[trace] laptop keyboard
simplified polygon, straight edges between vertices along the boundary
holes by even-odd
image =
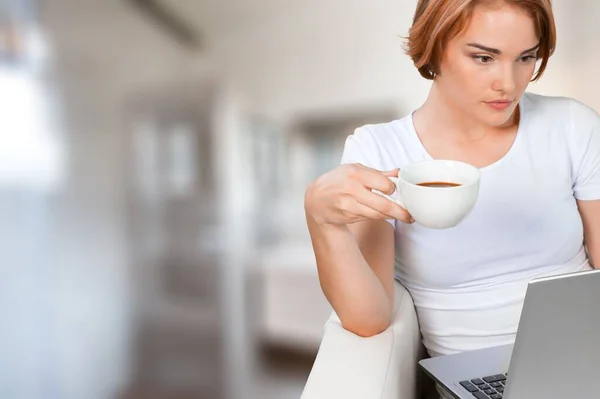
[[[499,374],[460,382],[460,385],[470,392],[471,392],[475,399],[502,399],[504,391],[504,388],[508,374]]]

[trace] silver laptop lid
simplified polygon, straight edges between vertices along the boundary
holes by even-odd
[[[510,363],[508,382],[505,393],[506,399],[559,398],[596,399],[600,397],[600,390],[597,383],[600,370],[600,270],[587,271],[532,280],[529,284]]]

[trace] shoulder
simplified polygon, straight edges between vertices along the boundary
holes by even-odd
[[[410,115],[390,122],[364,125],[355,129],[354,133],[347,138],[344,150],[343,163],[358,162],[379,169],[390,169],[403,163],[404,154],[410,151],[411,145],[411,138],[414,139],[411,133],[412,122],[412,118]]]
[[[357,144],[367,146],[387,147],[401,144],[411,136],[412,117],[409,115],[401,119],[383,123],[369,124],[361,126],[355,129],[354,133],[348,138],[355,141]]]
[[[535,117],[541,118],[548,123],[555,125],[567,125],[575,130],[590,130],[600,124],[600,116],[595,110],[583,103],[575,99],[567,97],[560,97],[546,96],[530,93],[525,93],[524,98],[526,102],[527,112],[531,114]]]
[[[558,151],[554,154],[564,154],[568,156],[576,174],[581,170],[581,165],[587,154],[600,154],[600,117],[597,112],[590,107],[575,99],[564,97],[552,97],[526,94],[525,112],[530,132],[536,132],[533,136],[548,143],[554,143],[556,147],[567,151]]]

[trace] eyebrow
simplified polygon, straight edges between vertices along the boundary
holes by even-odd
[[[466,45],[477,48],[484,51],[499,55],[502,53],[501,50],[489,47],[475,43],[469,43]],[[521,55],[531,52],[538,49],[540,46],[539,42],[537,45],[533,47],[522,52]]]

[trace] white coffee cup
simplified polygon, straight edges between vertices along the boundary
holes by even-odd
[[[414,163],[402,168],[397,178],[390,178],[396,186],[396,197],[378,193],[397,203],[408,211],[417,223],[427,228],[440,229],[455,227],[471,212],[478,198],[481,174],[479,169],[469,164],[457,161],[439,160],[433,160]],[[424,186],[419,184],[447,183],[458,184],[455,186]]]

